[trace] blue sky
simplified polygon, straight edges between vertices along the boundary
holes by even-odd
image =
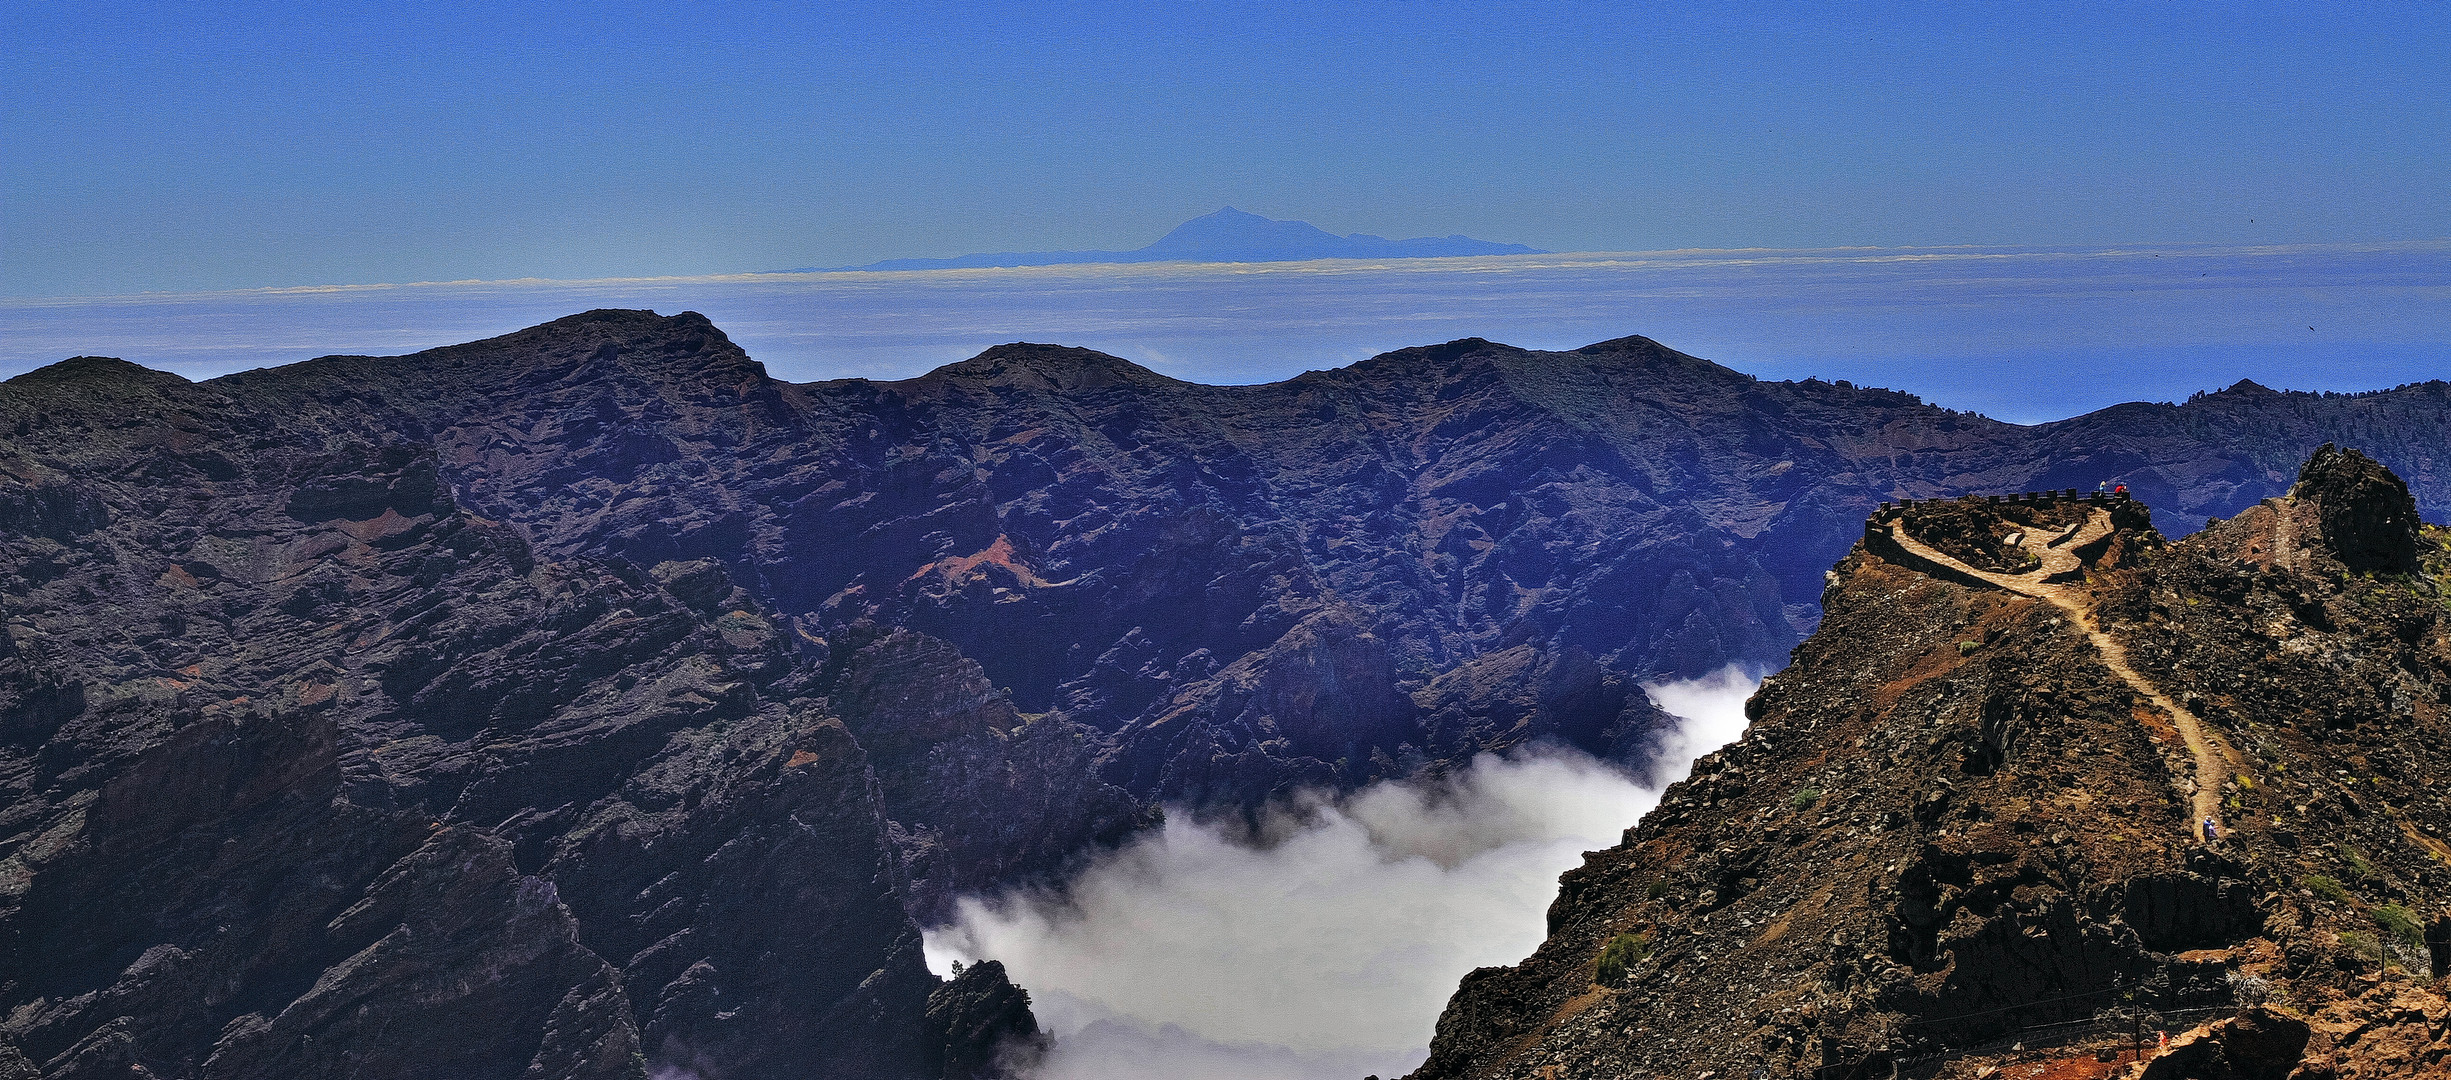
[[[2306,244],[2451,237],[2451,6],[2204,3],[1979,5],[1305,4],[293,4],[127,5],[18,0],[0,18],[0,295],[30,297],[344,283],[709,274],[981,251],[1135,247],[1218,205],[1388,236],[1458,233],[1564,251],[1859,245]]]

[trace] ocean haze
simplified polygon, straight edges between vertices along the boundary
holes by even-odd
[[[2055,419],[2129,400],[2171,400],[2247,378],[2279,388],[2348,392],[2442,376],[2451,347],[2451,240],[2270,246],[2138,245],[2113,248],[1958,247],[1646,252],[1222,264],[1172,263],[596,280],[420,283],[0,301],[0,372],[20,372],[73,355],[112,355],[195,378],[337,354],[389,355],[499,334],[590,307],[644,307],[705,312],[781,378],[907,378],[1015,339],[1095,347],[1189,382],[1257,383],[1351,363],[1389,349],[1474,335],[1533,348],[1570,348],[1635,332],[1762,377],[1840,379],[1913,391],[1936,403],[2024,423]]]

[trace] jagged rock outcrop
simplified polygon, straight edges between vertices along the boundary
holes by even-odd
[[[2323,544],[2331,555],[2353,570],[2406,573],[2417,569],[2420,519],[2414,499],[2402,479],[2356,450],[2342,450],[2327,442],[2307,462],[2291,495],[2314,504]]]
[[[2081,572],[2002,572],[1969,561],[2019,550],[2056,561],[2051,542],[2081,543],[2082,516],[2112,524],[2116,502],[1918,504],[1882,518],[1832,579],[1823,626],[1747,706],[1754,723],[1740,742],[1704,758],[1621,843],[1563,877],[1547,943],[1521,966],[1476,970],[1456,991],[1419,1078],[1766,1074],[1883,1077],[1902,1064],[1971,1076],[2013,1060],[2061,1076],[2246,1077],[2434,1076],[2451,1067],[2450,1003],[2426,981],[2448,972],[2451,807],[2437,789],[2451,754],[2451,531],[2423,530],[2418,564],[2400,573],[2354,569],[2332,546],[2395,525],[2393,485],[2362,458],[2327,449],[2294,498],[2273,498],[2182,542],[2164,545],[2138,515],[2083,547]],[[2273,1004],[2183,1038],[2147,1065],[2117,1056],[2125,1045],[2027,1052],[2007,1045],[2033,1026],[2115,1013],[2232,1005],[2248,992]]]
[[[988,960],[967,967],[930,995],[927,1014],[929,1029],[944,1045],[946,1080],[989,1080],[994,1077],[1027,1074],[1038,1062],[1049,1045],[1030,1010],[1029,993],[1011,984],[1000,961]]]

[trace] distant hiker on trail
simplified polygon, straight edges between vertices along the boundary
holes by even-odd
[[[2217,842],[2219,835],[2217,823],[2213,817],[2207,816],[2202,823],[2202,829],[2204,837],[2207,843]]]
[[[2106,492],[2109,487],[2109,481],[2098,481],[2096,489],[2097,493]]]

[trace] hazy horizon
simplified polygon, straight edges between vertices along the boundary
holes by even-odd
[[[2204,7],[1877,4],[1823,11],[1768,4],[1597,9],[1568,3],[1424,3],[1394,8],[1232,3],[1187,8],[1098,3],[884,8],[822,4],[720,9],[630,3],[281,6],[253,0],[177,9],[106,2],[0,10],[0,194],[0,296],[100,295],[370,281],[690,276],[957,254],[1130,248],[1225,204],[1341,234],[1476,237],[1555,251],[2368,242],[2451,236],[2451,18],[2442,7],[2349,9],[2260,2]]]
[[[1017,339],[1096,348],[1188,382],[1247,385],[1345,365],[1391,350],[1470,336],[1552,350],[1637,334],[1758,377],[1839,379],[1915,392],[1932,403],[2022,423],[2056,420],[2129,400],[2174,400],[2248,379],[2279,389],[2363,391],[2444,376],[2451,347],[2451,240],[2375,244],[1671,251],[1261,263],[1086,264],[1029,268],[729,275],[583,281],[443,282],[0,300],[0,376],[79,355],[112,355],[195,379],[331,355],[396,355],[494,336],[594,307],[704,312],[780,379],[907,378]]]

